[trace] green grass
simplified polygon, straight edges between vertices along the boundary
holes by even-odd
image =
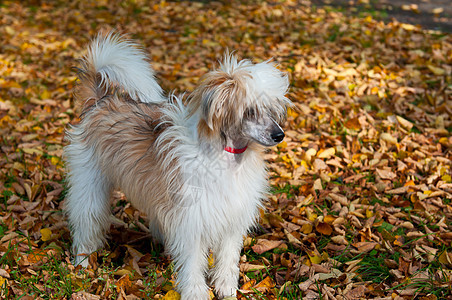
[[[377,283],[385,282],[393,276],[389,271],[391,270],[386,266],[384,259],[386,258],[386,254],[382,254],[375,250],[372,250],[368,255],[364,255],[361,262],[357,264],[361,267],[357,271],[364,281],[369,281]]]

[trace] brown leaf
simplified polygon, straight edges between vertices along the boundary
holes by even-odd
[[[360,285],[351,290],[345,295],[347,299],[359,299],[364,296],[367,289],[366,288],[364,285]]]
[[[97,300],[101,299],[101,297],[97,295],[91,294],[84,291],[80,291],[76,293],[74,293],[72,294],[70,299],[73,300]]]
[[[327,223],[322,222],[318,222],[318,224],[316,226],[316,230],[320,233],[326,235],[331,235],[331,234],[333,230],[331,226]]]
[[[383,179],[387,179],[392,180],[396,178],[398,176],[393,172],[389,170],[377,169],[376,168],[376,172],[379,177]]]
[[[359,252],[364,252],[362,253],[368,252],[374,249],[375,247],[378,243],[374,242],[359,242],[352,244],[355,248],[356,247]]]
[[[257,243],[253,247],[252,245],[252,249],[255,253],[260,254],[261,254],[268,251],[278,247],[279,246],[284,242],[280,241],[276,241],[264,239],[259,239]]]

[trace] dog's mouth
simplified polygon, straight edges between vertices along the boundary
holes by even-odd
[[[276,121],[270,118],[265,122],[259,123],[248,122],[245,127],[245,131],[247,136],[252,140],[263,146],[267,147],[271,147],[276,145],[283,141],[285,135],[283,130]]]
[[[282,142],[285,136],[284,132],[281,130],[282,131],[272,133],[269,135],[263,135],[256,137],[251,137],[252,140],[257,143],[263,146],[267,147],[271,147],[276,145]]]

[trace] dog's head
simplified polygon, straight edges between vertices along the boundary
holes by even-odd
[[[258,64],[254,64],[248,60],[237,61],[235,56],[226,54],[219,69],[207,73],[191,96],[192,103],[201,115],[201,120],[198,126],[198,135],[212,138],[221,137],[225,140],[239,140],[247,142],[256,142],[264,146],[272,146],[281,142],[285,135],[279,124],[286,118],[286,107],[292,104],[285,96],[289,85],[287,75],[276,68],[273,62],[266,61]]]

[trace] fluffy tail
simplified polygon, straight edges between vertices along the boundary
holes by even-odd
[[[135,43],[122,37],[118,33],[111,32],[107,34],[99,33],[89,47],[87,55],[83,58],[79,76],[81,83],[77,94],[77,98],[84,102],[84,107],[89,106],[104,96],[111,88],[117,88],[124,91],[129,94],[132,99],[144,102],[159,103],[164,101],[162,90],[154,78],[155,73],[149,64],[146,56],[141,48]]]

